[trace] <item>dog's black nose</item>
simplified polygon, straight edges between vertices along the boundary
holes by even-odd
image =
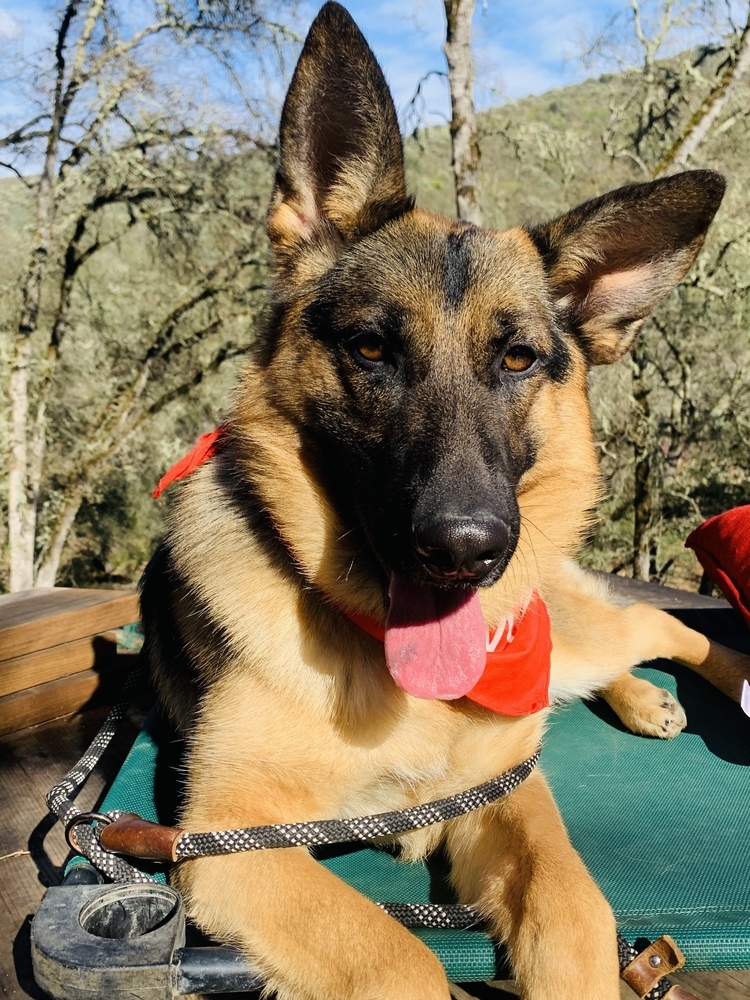
[[[479,581],[488,575],[507,551],[509,540],[509,530],[504,521],[491,513],[481,512],[471,516],[437,516],[414,525],[413,532],[415,550],[419,559],[431,574],[440,578]]]

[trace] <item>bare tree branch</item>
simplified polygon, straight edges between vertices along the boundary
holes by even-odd
[[[31,131],[27,131],[40,122],[48,119],[48,115],[42,114],[37,116],[22,126],[18,127],[4,137],[0,138],[0,148],[16,146],[27,143],[32,140],[38,138],[46,138],[48,134],[48,129],[40,129]]]
[[[676,170],[683,169],[696,154],[699,148],[750,71],[750,10],[740,38],[736,53],[727,66],[718,83],[691,116],[680,136],[664,157],[654,172],[657,177]]]

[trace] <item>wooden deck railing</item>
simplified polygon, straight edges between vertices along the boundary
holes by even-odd
[[[0,596],[0,735],[70,714],[110,693],[124,673],[112,630],[137,621],[139,617],[138,598],[134,592],[64,588],[47,588]]]

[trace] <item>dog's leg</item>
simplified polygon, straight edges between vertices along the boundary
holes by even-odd
[[[415,936],[300,849],[285,849],[189,861],[179,867],[176,882],[185,897],[190,915],[206,933],[222,941],[244,947],[269,989],[281,1000],[429,1000],[449,1000],[448,986],[442,966],[432,952]]]
[[[489,919],[492,936],[506,943],[523,1000],[616,1000],[620,995],[615,923],[611,909],[573,848],[543,776],[537,772],[504,801],[446,824],[446,841],[452,864],[452,877],[461,901],[477,905]]]
[[[743,680],[750,679],[750,657],[729,649],[688,627],[667,613],[650,605],[640,604],[620,607],[608,601],[605,589],[594,579],[576,568],[565,573],[550,600],[553,619],[553,644],[552,669],[553,691],[556,686],[563,692],[587,694],[598,690],[632,731],[653,736],[667,737],[676,735],[686,724],[684,712],[669,692],[629,675],[629,671],[637,664],[660,658],[671,659],[691,668],[735,701],[740,699]]]
[[[627,617],[639,663],[658,658],[671,659],[692,669],[733,700],[739,702],[744,680],[750,680],[750,657],[730,649],[704,636],[665,612],[649,605],[638,604],[621,611]],[[628,727],[643,734],[670,737],[674,735],[686,725],[684,712],[669,693],[627,673],[615,679],[601,694]]]

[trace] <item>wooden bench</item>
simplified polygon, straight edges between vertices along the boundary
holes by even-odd
[[[118,669],[117,645],[112,630],[139,620],[138,596],[134,592],[62,588],[41,588],[0,597],[0,735],[68,715],[109,696],[124,671]]]

